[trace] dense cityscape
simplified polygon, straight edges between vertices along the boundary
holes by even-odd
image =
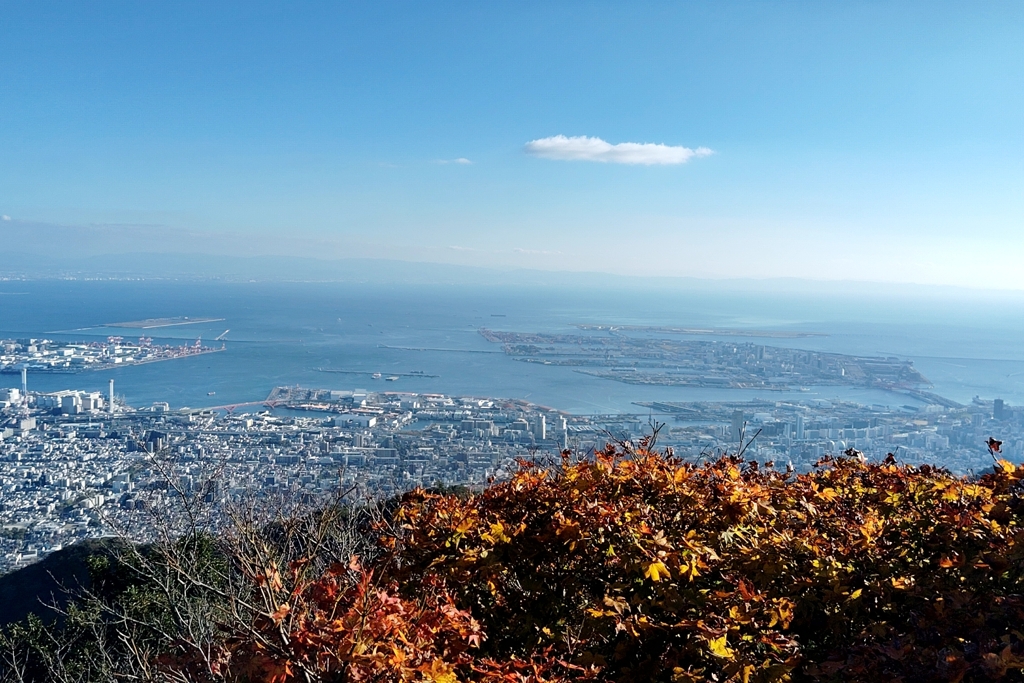
[[[519,459],[551,460],[565,449],[582,458],[610,442],[631,442],[658,429],[658,444],[683,458],[701,459],[742,450],[744,457],[799,471],[808,470],[823,456],[853,449],[874,460],[892,452],[903,462],[940,465],[962,475],[984,471],[993,461],[983,443],[990,434],[1000,437],[1009,456],[1024,455],[1024,414],[996,399],[953,408],[936,403],[892,408],[839,401],[657,402],[638,403],[636,414],[574,416],[519,400],[406,393],[278,387],[250,413],[231,410],[173,410],[165,403],[134,409],[119,403],[110,393],[72,391],[43,393],[14,388],[0,390],[0,572],[18,569],[78,540],[129,531],[133,538],[146,539],[156,533],[152,520],[173,517],[178,496],[197,496],[214,509],[254,494],[314,498],[342,490],[358,495],[391,495],[416,486],[480,486],[506,476]]]

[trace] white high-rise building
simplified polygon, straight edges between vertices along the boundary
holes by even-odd
[[[535,420],[533,431],[534,435],[537,440],[545,440],[547,435],[546,428],[546,419],[543,414],[538,416]]]

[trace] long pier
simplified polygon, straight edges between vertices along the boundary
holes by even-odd
[[[135,321],[105,323],[98,326],[101,327],[127,329],[153,329],[157,328],[218,322],[224,321],[224,318],[200,318],[176,317],[174,318],[158,318]]]
[[[493,354],[504,354],[504,351],[472,349],[441,348],[423,347],[392,346],[390,345],[378,344],[377,348],[383,348],[396,350],[417,351],[430,351],[441,352],[464,353]]]
[[[338,374],[358,375],[374,377],[372,375],[420,378],[439,378],[439,375],[421,373],[417,372],[402,373],[396,372],[353,371],[351,370],[339,370],[320,367],[314,369],[319,372]]]

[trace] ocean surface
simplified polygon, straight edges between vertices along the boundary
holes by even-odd
[[[40,280],[0,282],[0,338],[41,337],[66,340],[96,340],[117,333],[131,340],[143,333],[160,343],[213,342],[224,331],[225,352],[144,365],[70,375],[29,375],[30,390],[76,389],[106,391],[108,379],[115,379],[116,393],[134,407],[165,400],[173,407],[213,407],[261,401],[278,385],[518,398],[578,414],[644,412],[633,401],[658,401],[839,398],[883,405],[915,404],[909,397],[877,390],[814,386],[804,392],[775,392],[630,385],[583,375],[568,368],[516,362],[479,335],[480,328],[528,332],[574,332],[576,323],[730,328],[824,334],[794,339],[738,337],[729,339],[832,352],[907,357],[934,384],[932,391],[957,401],[1002,398],[1012,405],[1024,404],[1024,298],[970,293],[951,296],[843,292],[716,291],[714,287],[615,290],[557,287],[386,286],[327,283],[242,283],[175,281]],[[225,319],[218,322],[144,330],[100,327],[105,323],[178,316]],[[325,373],[318,368],[389,375],[416,372],[438,377],[404,377],[392,383],[362,375]],[[19,386],[20,377],[0,374],[0,386]]]

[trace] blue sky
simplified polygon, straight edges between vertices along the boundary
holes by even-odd
[[[713,277],[793,277],[918,282],[1024,289],[1024,89],[1024,5],[1017,3],[868,2],[518,3],[0,3],[0,216],[0,232],[54,225],[98,231],[97,248],[376,257],[494,266]],[[598,138],[607,143],[661,144],[631,157],[616,146],[587,155],[556,139],[541,154],[528,143],[557,136]],[[618,163],[638,159],[678,163]]]

